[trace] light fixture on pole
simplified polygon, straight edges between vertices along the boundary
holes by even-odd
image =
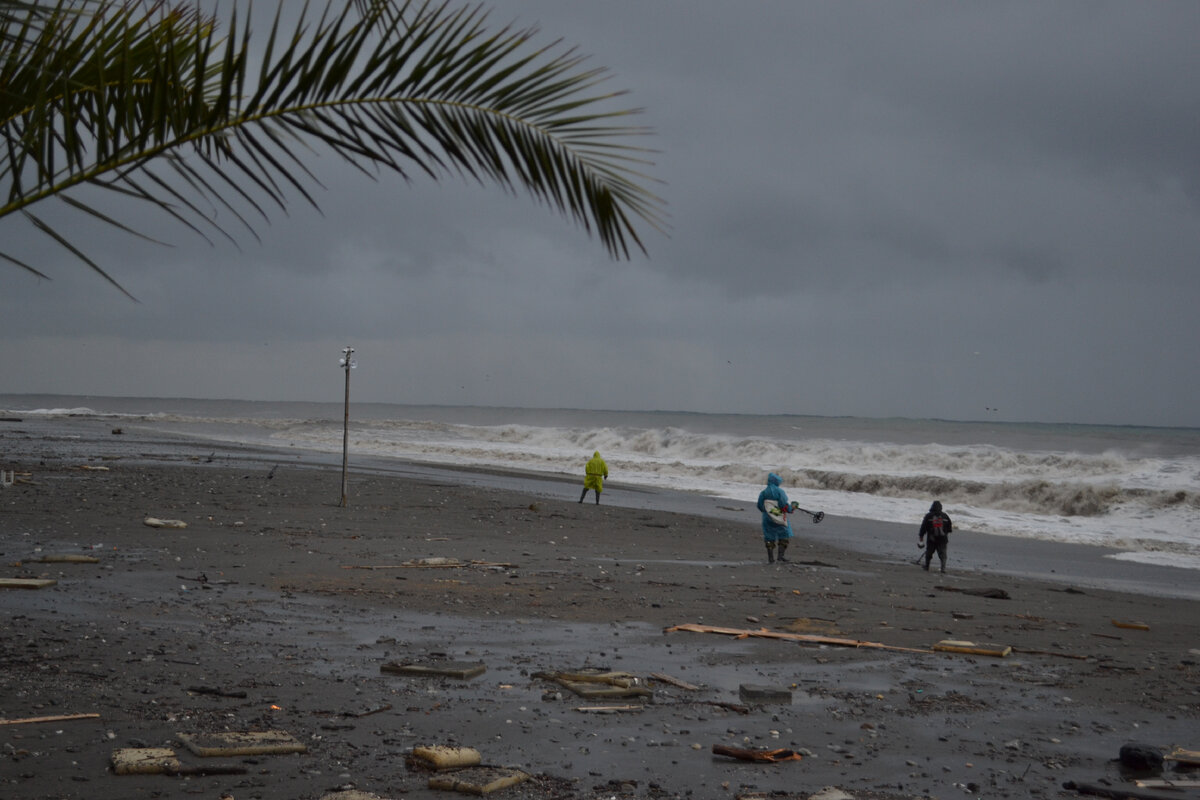
[[[348,436],[349,414],[350,370],[356,368],[357,364],[353,356],[354,348],[348,346],[343,348],[342,357],[339,362],[339,366],[345,370],[345,398],[344,413],[342,477],[340,506],[345,508],[348,504],[347,496],[348,478]]]

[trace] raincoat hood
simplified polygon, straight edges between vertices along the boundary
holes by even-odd
[[[940,513],[942,510],[942,504],[938,501],[934,501],[931,506],[930,511],[932,513]]]
[[[767,484],[771,486],[777,486],[781,484],[781,480],[780,476],[773,472],[770,472],[767,478]]]

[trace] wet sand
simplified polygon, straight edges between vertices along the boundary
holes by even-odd
[[[1113,590],[984,568],[973,560],[970,539],[955,534],[947,576],[920,570],[912,531],[893,525],[895,547],[840,549],[833,542],[880,525],[845,519],[798,526],[787,564],[767,565],[750,502],[704,514],[679,513],[672,498],[610,485],[603,505],[578,504],[576,482],[414,469],[405,476],[355,468],[347,508],[339,507],[341,469],[317,457],[215,446],[90,422],[74,424],[4,423],[0,452],[20,480],[0,494],[2,577],[55,579],[53,587],[0,592],[0,717],[11,719],[87,713],[99,718],[0,725],[0,798],[316,798],[349,787],[383,797],[446,797],[408,757],[419,744],[454,744],[477,748],[487,764],[520,767],[535,778],[494,795],[501,798],[661,798],[806,797],[832,785],[857,798],[1069,798],[1062,782],[1126,781],[1114,759],[1127,741],[1200,750],[1200,619],[1194,599]],[[178,747],[180,734],[285,729],[307,747],[303,754],[240,756],[219,760],[246,769],[242,775],[114,775],[107,765],[118,747],[173,747],[189,767],[209,763]],[[598,701],[577,696],[543,674],[586,668],[630,672],[652,696]],[[393,661],[485,664],[486,672],[469,680],[395,675],[381,669]],[[818,636],[863,646],[666,630],[690,624]],[[712,747],[793,750],[801,759],[766,765],[714,755]],[[1005,656],[933,652],[943,639],[1014,650]],[[790,695],[791,702],[748,699],[744,685]],[[94,555],[95,564],[42,562],[57,555]],[[183,529],[148,527],[146,517],[187,522]],[[611,714],[577,710],[597,705],[633,705]],[[484,563],[447,567],[428,558]]]

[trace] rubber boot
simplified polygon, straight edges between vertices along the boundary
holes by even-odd
[[[595,504],[598,505],[600,504],[600,493],[596,492],[595,500]]]
[[[771,564],[775,563],[774,545],[768,544],[766,547],[768,558],[768,563]]]
[[[580,498],[578,502],[581,503],[583,502],[585,495],[586,497],[587,488],[584,488],[581,494]]]
[[[786,542],[781,541],[778,545],[778,561],[783,562],[787,562],[788,560],[785,555],[788,546]]]

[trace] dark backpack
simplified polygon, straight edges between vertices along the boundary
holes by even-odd
[[[929,536],[934,539],[941,539],[946,537],[948,533],[945,525],[946,519],[940,514],[934,514],[929,517]]]

